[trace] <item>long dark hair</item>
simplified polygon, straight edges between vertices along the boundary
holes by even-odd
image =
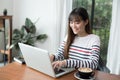
[[[87,9],[85,9],[81,7],[79,8],[77,8],[73,9],[69,16],[68,21],[68,34],[67,39],[64,50],[64,54],[65,58],[68,58],[69,49],[72,42],[73,42],[76,35],[74,34],[70,26],[70,21],[73,21],[74,20],[78,22],[81,20],[85,21],[88,20],[88,23],[85,27],[85,29],[86,33],[91,34],[92,33],[92,29],[91,28],[88,14],[86,10]]]

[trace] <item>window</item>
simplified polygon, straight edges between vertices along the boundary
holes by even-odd
[[[101,47],[100,54],[106,64],[107,49],[108,49],[109,34],[111,22],[112,6],[112,0],[73,0],[73,6],[72,8],[78,7],[82,7],[86,8],[89,14],[90,19],[91,21],[91,25],[93,29],[93,33],[94,33],[100,36],[101,43]]]

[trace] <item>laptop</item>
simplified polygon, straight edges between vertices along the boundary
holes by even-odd
[[[59,70],[55,69],[57,70],[53,69],[51,61],[49,56],[49,52],[46,50],[35,47],[21,43],[18,43],[23,56],[26,64],[27,66],[43,73],[52,77],[55,77],[56,78],[68,73],[69,73],[75,70],[75,68],[62,68]]]

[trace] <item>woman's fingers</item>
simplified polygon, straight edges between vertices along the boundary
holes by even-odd
[[[61,68],[62,64],[61,66],[61,61],[56,61],[52,63],[53,68]]]
[[[55,69],[56,68],[60,69],[62,67],[66,65],[66,60],[62,60],[64,61],[56,61],[52,63],[53,68]]]
[[[52,65],[54,69],[58,67],[58,63],[54,62],[53,61]]]

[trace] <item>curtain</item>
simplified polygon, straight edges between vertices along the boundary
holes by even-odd
[[[120,75],[120,0],[113,0],[112,11],[112,19],[110,31],[110,36],[108,49],[107,62],[107,67],[110,69],[111,73]]]
[[[67,30],[67,25],[69,13],[71,12],[72,8],[72,0],[56,0],[56,29],[58,33],[56,34],[57,36],[56,37],[58,41],[57,40],[58,44],[58,45],[62,42],[66,34]]]

